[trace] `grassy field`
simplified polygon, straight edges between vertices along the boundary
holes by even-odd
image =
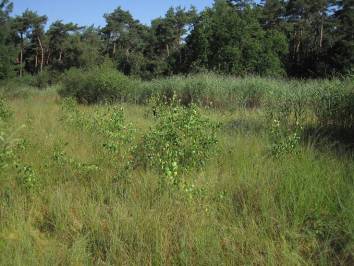
[[[136,148],[150,129],[156,127],[157,122],[148,105],[121,104],[115,109],[108,105],[79,106],[62,100],[53,89],[31,93],[25,97],[15,97],[7,100],[13,115],[2,124],[2,150],[11,150],[9,157],[4,155],[0,176],[0,265],[354,265],[354,159],[351,150],[340,150],[331,142],[312,137],[302,141],[290,152],[271,155],[274,142],[267,132],[269,126],[262,108],[211,109],[206,107],[197,108],[202,117],[219,124],[216,133],[217,142],[204,166],[179,173],[190,186],[172,186],[161,190],[161,172],[153,167],[131,166]],[[102,133],[100,121],[123,107],[125,120],[120,119],[122,135],[117,136],[108,130]],[[109,146],[109,139],[119,146]]]

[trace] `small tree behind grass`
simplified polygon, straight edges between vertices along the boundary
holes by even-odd
[[[8,120],[11,115],[11,112],[8,107],[6,101],[0,98],[0,122],[3,121],[4,121]]]
[[[8,166],[8,165],[13,157],[12,141],[8,134],[7,129],[7,123],[6,123],[11,116],[11,112],[8,107],[6,101],[0,98],[0,179],[1,177],[1,171]]]
[[[217,142],[216,133],[217,125],[202,117],[195,105],[191,105],[190,109],[174,103],[175,101],[168,105],[161,105],[154,110],[157,117],[157,122],[144,136],[142,140],[137,146],[135,153],[135,165],[141,165],[156,170],[163,176],[162,183],[182,187],[186,185],[186,181],[182,179],[182,175],[192,170],[202,168],[206,163],[213,151]]]

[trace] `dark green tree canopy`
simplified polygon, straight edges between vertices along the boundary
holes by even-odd
[[[196,24],[194,29],[188,41],[191,52],[190,56],[192,59],[191,65],[219,72],[239,75],[248,74],[282,74],[282,68],[281,57],[285,55],[287,51],[287,45],[285,36],[280,32],[273,30],[269,31],[265,31],[261,26],[258,19],[258,10],[254,9],[249,6],[244,6],[245,9],[241,12],[237,11],[224,0],[218,0],[211,9],[204,11]]]
[[[354,73],[354,0],[215,0],[213,5],[199,12],[193,7],[189,8],[177,7],[168,9],[164,16],[152,20],[151,25],[144,25],[134,18],[129,12],[119,7],[104,16],[106,24],[103,28],[81,27],[73,23],[55,22],[46,29],[47,17],[27,9],[23,14],[11,17],[13,5],[9,0],[0,0],[0,79],[16,75],[37,74],[46,70],[60,73],[72,67],[84,68],[104,62],[109,58],[117,69],[128,75],[133,75],[148,79],[160,76],[206,70],[236,75],[256,74],[261,75],[286,75],[290,77],[313,78]]]
[[[0,3],[0,80],[10,77],[13,73],[14,70],[13,61],[14,50],[12,45],[8,42],[11,34],[10,23],[10,18],[9,16],[13,8],[13,4],[6,0],[1,0]]]

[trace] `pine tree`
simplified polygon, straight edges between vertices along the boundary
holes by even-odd
[[[340,72],[345,74],[354,72],[354,0],[342,0],[337,2],[337,9],[334,15],[337,22],[335,34],[337,40],[333,48],[330,52],[331,61],[333,65],[336,72]]]
[[[51,64],[55,70],[62,70],[70,68],[70,64],[65,63],[65,52],[68,46],[69,46],[73,43],[69,41],[71,34],[78,32],[81,28],[77,24],[71,23],[66,23],[66,24],[59,20],[52,23],[49,28],[46,34],[48,39],[48,48],[49,50],[47,55],[46,64]]]
[[[0,3],[0,80],[11,76],[13,65],[13,48],[9,42],[10,34],[10,19],[9,15],[12,11],[14,5],[7,0],[2,0]]]
[[[217,72],[240,75],[245,74],[281,74],[283,69],[281,59],[287,50],[287,46],[285,37],[281,32],[263,30],[258,19],[259,16],[258,9],[247,7],[242,10],[235,9],[223,0],[217,0],[212,9],[208,9],[202,13],[201,18],[196,24],[188,40],[188,46],[193,59],[192,66],[199,68],[206,68]]]

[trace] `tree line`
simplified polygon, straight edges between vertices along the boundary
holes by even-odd
[[[119,7],[112,12],[104,15],[106,23],[104,27],[84,26],[56,21],[47,27],[47,16],[41,15],[34,11],[27,10],[20,15],[12,16],[13,4],[8,0],[0,0],[0,80],[16,76],[33,75],[44,72],[61,73],[73,67],[84,68],[99,64],[108,59],[112,61],[116,68],[127,75],[139,76],[145,79],[174,74],[210,71],[224,74],[239,75],[253,74],[269,76],[283,76],[307,78],[326,77],[348,74],[354,72],[354,0],[265,0],[261,1],[243,0],[215,0],[213,5],[199,12],[193,7],[188,9],[180,7],[170,8],[164,16],[151,21],[151,25],[147,26],[137,20],[128,12]]]

